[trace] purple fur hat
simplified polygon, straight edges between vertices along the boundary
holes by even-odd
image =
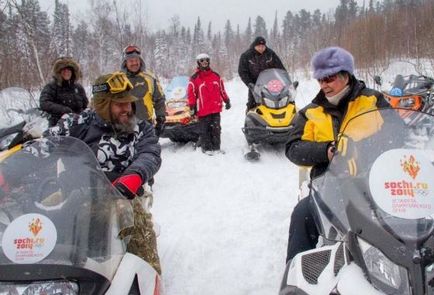
[[[328,76],[333,75],[341,71],[345,71],[353,75],[354,69],[354,59],[352,55],[346,50],[340,47],[328,47],[322,49],[315,53],[312,58],[311,63],[313,70],[313,77],[316,79],[320,79]]]

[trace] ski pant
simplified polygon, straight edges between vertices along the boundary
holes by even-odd
[[[221,132],[220,117],[220,113],[215,113],[203,117],[199,117],[200,133],[200,140],[202,151],[207,151],[220,150],[221,140]]]
[[[287,254],[286,263],[287,263],[297,255],[298,253],[315,248],[318,241],[319,234],[314,220],[312,204],[313,201],[311,196],[308,196],[299,201],[292,212],[289,231]]]
[[[248,100],[246,104],[247,107],[246,112],[255,107],[258,105],[256,102],[254,97],[253,94],[249,88],[248,95]]]

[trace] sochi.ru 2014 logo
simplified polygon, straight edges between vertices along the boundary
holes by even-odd
[[[416,178],[420,170],[420,166],[419,161],[418,163],[413,155],[411,155],[407,160],[407,155],[406,157],[405,155],[403,160],[401,160],[401,167],[402,167],[404,172],[414,179]]]

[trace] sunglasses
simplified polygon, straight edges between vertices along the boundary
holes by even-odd
[[[201,63],[205,61],[209,63],[209,60],[211,59],[205,58],[201,59],[199,59],[199,63],[200,61]]]
[[[140,49],[136,46],[134,45],[130,45],[128,46],[124,49],[124,51],[127,55],[128,54],[136,53],[140,55],[141,53]]]
[[[333,75],[327,76],[316,80],[320,83],[331,83],[335,81],[337,79],[338,75],[339,74],[335,74]]]

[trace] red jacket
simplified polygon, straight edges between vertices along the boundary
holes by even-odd
[[[196,106],[197,108],[197,113],[198,117],[203,117],[214,113],[218,113],[222,111],[222,102],[228,102],[229,100],[228,96],[224,88],[224,85],[222,80],[218,74],[211,70],[204,71],[197,69],[195,74],[191,75],[188,87],[188,102],[191,109]]]

